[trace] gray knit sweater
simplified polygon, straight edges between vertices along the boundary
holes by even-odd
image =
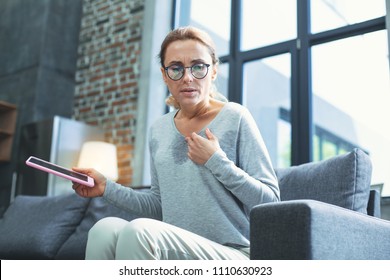
[[[151,190],[147,193],[137,192],[108,181],[104,197],[109,201],[120,207],[151,217],[162,217],[163,221],[193,232],[221,244],[248,247],[249,243],[249,213],[252,207],[259,204],[279,200],[279,190],[277,180],[267,151],[262,138],[254,120],[246,108],[238,104],[229,102],[222,109],[212,122],[208,126],[213,134],[217,137],[222,151],[217,152],[203,165],[199,165],[191,161],[187,155],[187,145],[184,136],[175,128],[174,117],[177,111],[170,112],[157,120],[151,128],[149,145],[151,157]],[[205,128],[199,134],[205,137]]]

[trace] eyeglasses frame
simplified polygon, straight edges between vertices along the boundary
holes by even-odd
[[[165,67],[165,66],[163,67],[167,75],[170,79],[174,81],[178,81],[184,77],[185,73],[185,69],[190,69],[190,72],[193,77],[200,80],[205,78],[207,76],[209,69],[209,67],[212,65],[205,63],[196,63],[191,66],[185,67],[183,66],[184,71],[181,77],[177,79],[173,79],[168,73],[168,69],[173,65]],[[192,69],[195,66],[200,64],[205,65],[207,69],[206,73],[202,78],[198,78],[194,76]]]

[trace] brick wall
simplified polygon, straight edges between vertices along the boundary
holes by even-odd
[[[73,118],[93,125],[97,125],[105,131],[106,141],[116,144],[118,155],[119,178],[118,182],[125,185],[130,185],[132,181],[132,160],[134,151],[137,103],[139,84],[142,26],[145,0],[83,0],[83,13],[80,32],[76,78],[76,87]]]

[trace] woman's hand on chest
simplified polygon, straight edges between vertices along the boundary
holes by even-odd
[[[214,153],[220,149],[218,138],[211,132],[209,128],[206,128],[205,132],[207,137],[205,138],[199,135],[194,132],[189,136],[185,138],[188,146],[188,157],[194,162],[201,165],[205,164]]]

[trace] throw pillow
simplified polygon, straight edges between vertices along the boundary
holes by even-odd
[[[136,218],[141,217],[132,213],[127,212],[115,206],[110,204],[100,197],[96,197],[91,199],[87,208],[84,215],[83,219],[77,227],[72,235],[66,241],[62,246],[56,255],[54,259],[64,259],[68,260],[73,259],[85,259],[85,252],[87,241],[88,233],[91,227],[98,221],[103,218],[108,217],[117,217],[122,218],[129,221]]]
[[[332,204],[363,213],[367,213],[367,206],[369,195],[371,179],[372,167],[371,161],[368,155],[359,149],[355,149],[351,152],[318,162],[313,162],[309,163],[282,169],[276,169],[281,195],[281,200],[310,199],[316,200]]]
[[[75,194],[50,197],[32,196],[17,196],[0,221],[0,259],[53,259],[60,247],[69,237],[75,230],[82,218],[89,200],[80,197]]]

